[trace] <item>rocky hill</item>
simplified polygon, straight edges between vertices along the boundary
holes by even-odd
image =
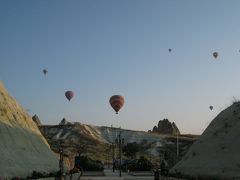
[[[22,107],[17,103],[15,99],[11,97],[1,82],[0,83],[0,157],[0,179],[11,178],[15,177],[26,178],[27,176],[31,176],[34,171],[36,172],[47,173],[54,172],[58,170],[58,160],[51,150],[47,142],[41,133],[36,125]]]
[[[59,124],[60,125],[72,125],[72,123],[67,121],[64,117]]]
[[[35,114],[32,118],[32,119],[35,123],[37,126],[41,126],[42,124],[38,116],[36,115]]]
[[[159,161],[159,158],[162,158],[164,153],[168,151],[173,154],[170,158],[172,158],[172,165],[176,160],[176,136],[166,135],[162,135],[140,131],[121,129],[113,127],[97,126],[82,124],[78,122],[72,123],[64,119],[57,125],[45,125],[39,126],[42,133],[46,138],[54,151],[58,151],[59,146],[60,142],[64,145],[65,149],[65,154],[69,157],[73,167],[74,158],[79,152],[89,155],[95,159],[106,161],[109,155],[112,156],[111,146],[121,131],[121,136],[124,140],[125,144],[135,142],[141,146],[141,152],[138,153],[144,155],[150,157],[156,161]],[[181,154],[184,154],[189,147],[196,139],[196,137],[186,137],[182,136],[178,138],[180,143]],[[117,148],[114,149],[117,151]]]
[[[199,177],[207,179],[240,179],[240,140],[239,136],[240,128],[240,102],[236,102],[226,109],[219,114],[210,124],[204,132],[199,138],[191,147],[183,158],[171,171],[171,173],[176,173],[179,175],[190,177]]]
[[[159,134],[175,135],[179,134],[178,135],[181,133],[180,132],[178,128],[174,122],[171,123],[168,119],[164,119],[159,121],[157,126],[154,126],[152,130],[150,130],[148,131],[154,133]]]

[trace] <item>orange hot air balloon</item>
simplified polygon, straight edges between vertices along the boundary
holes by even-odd
[[[214,52],[213,55],[214,58],[217,58],[218,56],[218,52]]]
[[[114,95],[110,98],[109,102],[112,108],[115,110],[115,111],[117,115],[119,111],[123,106],[125,101],[123,96],[119,95]]]
[[[45,75],[48,73],[47,69],[43,69],[44,76]]]
[[[66,98],[70,101],[73,97],[74,96],[74,92],[72,91],[66,91],[65,94]]]

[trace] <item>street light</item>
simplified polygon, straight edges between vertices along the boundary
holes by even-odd
[[[120,163],[119,170],[119,177],[123,176],[122,175],[122,144],[124,144],[124,138],[121,138],[121,132],[120,130],[118,137],[118,139],[117,137],[115,141],[116,143],[117,145],[118,143],[119,153],[119,162],[120,160],[119,165]]]
[[[62,142],[60,142],[59,149],[60,158],[59,161],[60,177],[61,180],[63,177],[64,170],[64,166],[63,163],[64,165],[63,160],[64,153],[63,149]]]
[[[176,146],[177,150],[177,161],[179,158],[179,135],[177,131],[177,140],[176,138],[177,142],[176,141],[177,148]]]
[[[115,172],[115,143],[112,143],[111,147],[112,145],[112,164],[113,172]]]

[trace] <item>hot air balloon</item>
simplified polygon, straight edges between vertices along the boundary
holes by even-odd
[[[119,111],[123,106],[125,101],[123,96],[119,95],[114,95],[110,98],[109,102],[112,108],[115,110],[115,111],[117,115]]]
[[[43,69],[44,76],[45,75],[48,73],[47,69]]]
[[[218,52],[214,52],[213,55],[214,58],[217,58],[218,56]]]
[[[170,48],[167,50],[170,52],[173,50]]]
[[[209,109],[212,110],[213,110],[213,106],[209,106]]]
[[[74,92],[72,91],[66,91],[65,94],[66,98],[70,101],[73,97],[74,96]]]

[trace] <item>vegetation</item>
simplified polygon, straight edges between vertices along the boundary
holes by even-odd
[[[135,142],[133,143],[128,143],[124,146],[122,150],[124,155],[129,158],[133,159],[137,157],[136,156],[137,152],[139,152],[141,148],[141,146]]]
[[[76,157],[75,158],[75,167],[76,167],[84,171],[101,171],[105,168],[104,167],[103,163],[100,162],[102,161],[94,160],[91,158],[87,156],[78,156]]]
[[[130,160],[132,161],[127,161],[127,162],[123,164],[123,169],[125,170],[129,169],[127,170],[134,171],[148,171],[152,169],[153,167],[152,163],[146,158],[143,156],[141,156],[140,159]]]

